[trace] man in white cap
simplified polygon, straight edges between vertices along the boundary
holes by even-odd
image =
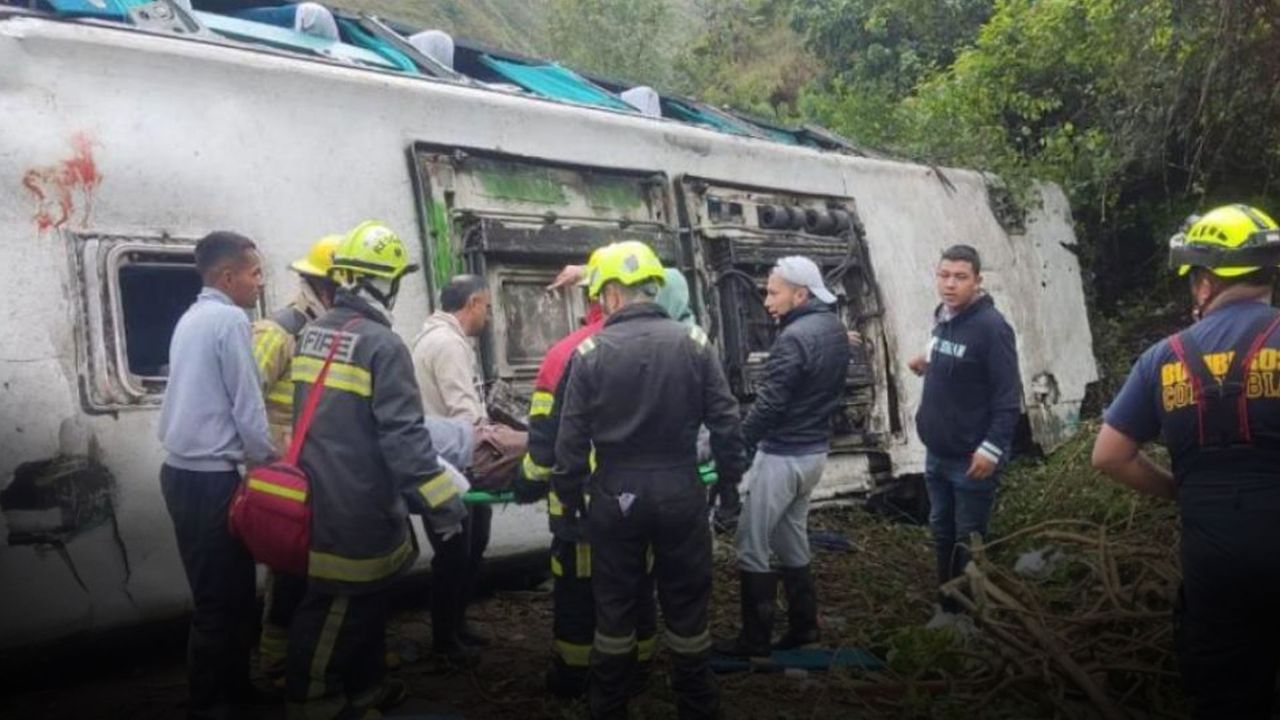
[[[769,276],[765,306],[781,328],[770,352],[765,376],[742,428],[748,448],[756,448],[753,463],[745,476],[742,513],[738,524],[736,542],[743,622],[739,637],[716,644],[719,653],[743,657],[769,656],[772,649],[790,649],[818,642],[816,592],[811,571],[807,527],[809,499],[825,468],[830,439],[830,419],[840,405],[850,357],[850,339],[834,308],[836,296],[826,287],[818,266],[809,258],[794,256],[780,259]],[[778,559],[787,597],[789,629],[775,646],[771,641],[778,577],[770,568],[770,550]]]

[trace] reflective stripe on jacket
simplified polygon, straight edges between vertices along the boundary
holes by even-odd
[[[313,514],[309,579],[334,592],[362,592],[384,586],[410,565],[418,553],[408,519],[409,512],[421,513],[430,527],[441,531],[458,525],[466,514],[458,488],[442,470],[423,420],[422,407],[409,350],[380,313],[363,299],[341,290],[333,309],[303,330],[292,366],[296,408],[302,408],[321,371],[332,343],[340,343],[325,381],[325,389],[301,453],[300,464],[310,479]]]
[[[522,476],[526,481],[544,483],[549,479],[555,463],[555,446],[560,414],[558,404],[563,401],[562,391],[564,371],[572,354],[580,344],[598,332],[605,323],[601,318],[582,327],[554,344],[547,354],[538,372],[530,405],[528,451],[523,461]]]
[[[582,491],[593,470],[592,454],[598,455],[599,473],[616,469],[658,470],[688,468],[691,482],[699,482],[696,470],[698,428],[705,424],[710,432],[713,455],[723,477],[739,479],[747,467],[736,400],[732,395],[715,352],[703,330],[675,322],[655,303],[642,303],[626,307],[610,317],[601,331],[579,345],[568,372],[555,454],[557,468],[551,480],[562,502],[571,502],[573,495]]]
[[[290,369],[295,350],[296,338],[308,321],[307,315],[293,303],[273,313],[270,317],[256,321],[253,325],[253,344],[254,358],[259,372],[272,439],[281,454],[287,451],[292,432],[294,391]]]

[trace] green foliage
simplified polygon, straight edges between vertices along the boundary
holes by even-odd
[[[1171,39],[1172,1],[1059,0],[1051,2],[1004,0],[981,31],[975,47],[960,54],[951,69],[923,83],[904,105],[924,151],[969,165],[993,159],[998,164],[1026,165],[1037,175],[1060,182],[1074,198],[1091,188],[1104,194],[1103,202],[1113,202],[1106,183],[1132,163],[1148,159],[1150,144],[1162,142],[1154,130],[1174,101],[1178,48]],[[929,135],[944,128],[953,129],[948,143]]]
[[[701,33],[680,55],[675,64],[676,87],[681,91],[717,105],[727,106],[765,117],[787,119],[797,114],[800,90],[820,74],[822,67],[816,58],[806,49],[802,37],[788,24],[789,4],[783,0],[699,0],[697,8]]]
[[[1099,362],[1100,386],[1096,394],[1101,399],[1111,398],[1118,392],[1136,359],[1151,345],[1186,326],[1189,321],[1187,303],[1176,295],[1183,283],[1170,281],[1167,291],[1125,298],[1117,302],[1111,312],[1094,318],[1092,322],[1095,354]],[[1090,408],[1097,413],[1102,408]]]
[[[1161,278],[1163,241],[1189,209],[1230,199],[1274,200],[1274,181],[1280,173],[1280,33],[1276,26],[1280,5],[1276,0],[1223,3],[1207,0],[999,0],[969,47],[960,32],[953,63],[940,52],[921,74],[899,61],[880,67],[866,61],[876,43],[893,47],[935,47],[927,43],[912,44],[890,31],[886,41],[865,32],[849,34],[851,60],[844,71],[833,67],[831,83],[811,90],[802,106],[833,128],[861,142],[887,147],[909,157],[993,170],[1018,185],[1033,177],[1060,182],[1073,202],[1086,259],[1096,275],[1095,296],[1105,309],[1134,290],[1148,291]],[[807,35],[828,45],[845,20],[829,19]],[[920,79],[907,91],[901,89],[914,75]],[[832,2],[863,8],[861,1]]]
[[[907,146],[911,144],[911,138],[904,134],[904,127],[899,118],[901,98],[878,83],[836,78],[820,86],[810,86],[802,91],[800,105],[802,114],[863,146],[884,149],[891,149],[900,156],[909,157]]]
[[[1121,522],[1141,510],[1154,510],[1172,517],[1176,510],[1173,504],[1143,496],[1094,470],[1090,463],[1091,451],[1101,425],[1095,421],[1085,423],[1074,437],[1046,459],[1020,459],[1004,473],[996,507],[992,515],[991,537],[998,537],[1045,522],[1066,518],[1104,524]],[[1159,448],[1152,448],[1153,455],[1161,462],[1167,462]]]
[[[810,0],[793,3],[792,25],[805,35],[811,48],[840,78],[857,86],[898,97],[908,94],[921,79],[952,63],[957,52],[971,42],[991,11],[992,0]]]
[[[672,66],[671,56],[680,30],[677,14],[671,0],[551,0],[548,22],[548,39],[557,59],[574,68],[639,84],[663,87],[670,81]]]
[[[950,673],[957,673],[961,667],[961,658],[955,653],[960,647],[959,638],[954,628],[929,628],[919,625],[912,625],[896,629],[889,638],[886,659],[889,669],[899,675],[911,678],[919,678],[927,674],[939,671]]]

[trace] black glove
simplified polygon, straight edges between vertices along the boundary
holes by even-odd
[[[712,521],[717,531],[724,533],[731,533],[735,531],[741,511],[741,502],[738,487],[741,479],[737,477],[722,477],[713,488],[712,497],[713,510]]]
[[[556,494],[559,501],[559,513],[549,513],[550,526],[552,533],[555,537],[567,542],[579,543],[587,541],[585,499],[581,490],[564,493],[557,489]]]
[[[563,541],[576,543],[589,541],[586,537],[586,510],[574,505],[564,505],[564,510],[561,515],[553,515],[549,517],[552,524],[552,534]]]
[[[547,496],[550,486],[549,480],[531,480],[526,477],[523,464],[517,467],[517,473],[511,487],[516,504],[529,504],[537,502]]]

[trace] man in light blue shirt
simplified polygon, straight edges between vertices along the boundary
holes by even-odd
[[[256,696],[249,681],[249,660],[255,609],[255,576],[253,558],[227,531],[227,507],[241,479],[238,465],[266,463],[276,455],[270,440],[264,402],[252,352],[250,320],[245,310],[254,307],[262,286],[262,265],[254,243],[241,235],[222,231],[209,234],[195,247],[195,262],[204,284],[201,294],[177,323],[170,344],[170,372],[160,418],[159,437],[168,455],[161,471],[161,489],[175,528],[180,554],[195,603],[188,643],[189,718],[201,720],[243,717],[243,707]]]

